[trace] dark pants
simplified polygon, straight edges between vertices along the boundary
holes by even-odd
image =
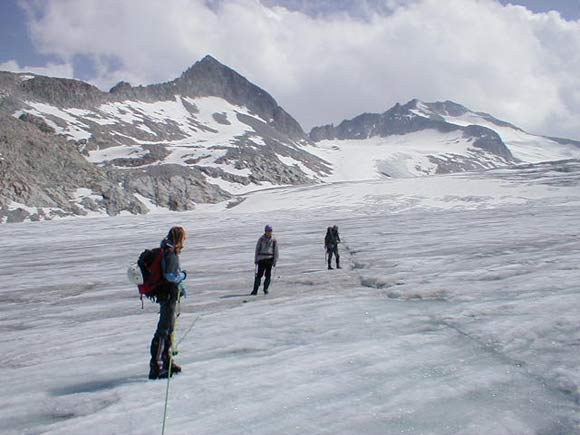
[[[333,253],[334,254],[336,259],[336,264],[337,268],[340,268],[340,257],[338,251],[338,246],[330,246],[327,248],[328,260],[328,267],[330,270],[331,266],[331,262]]]
[[[152,372],[161,373],[168,370],[172,348],[172,336],[175,322],[176,304],[176,300],[172,298],[167,300],[159,301],[160,309],[160,315],[156,331],[151,343],[151,356],[150,367]]]
[[[260,286],[261,282],[261,278],[265,275],[264,288],[264,293],[267,294],[268,290],[271,280],[271,272],[273,265],[273,259],[266,259],[258,261],[258,269],[255,278],[253,290],[251,294],[256,295]]]

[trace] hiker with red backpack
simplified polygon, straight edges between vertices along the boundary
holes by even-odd
[[[181,367],[174,363],[172,357],[172,339],[176,316],[176,309],[179,299],[186,296],[182,281],[186,279],[186,271],[181,270],[179,256],[183,248],[186,237],[184,228],[176,226],[171,228],[168,234],[161,243],[160,247],[162,251],[161,264],[162,279],[155,288],[153,296],[160,307],[160,314],[157,328],[152,340],[150,349],[151,353],[149,379],[162,379],[181,372]]]

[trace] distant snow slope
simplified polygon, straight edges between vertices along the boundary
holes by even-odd
[[[580,158],[580,142],[569,140],[565,140],[561,143],[549,137],[531,134],[507,122],[498,120],[490,115],[483,113],[474,112],[452,102],[438,103],[425,103],[417,101],[414,113],[423,116],[439,115],[447,122],[462,126],[473,125],[480,125],[491,129],[498,133],[504,142],[508,146],[514,157],[524,162],[533,163],[545,161],[550,161]],[[446,103],[460,109],[453,111],[445,111]]]
[[[309,135],[321,148],[315,154],[333,163],[333,173],[328,180],[342,180],[373,179],[387,176],[394,178],[471,171],[511,166],[517,164],[580,158],[580,142],[567,139],[552,138],[529,134],[515,126],[485,113],[474,112],[458,104],[449,101],[430,103],[425,103],[418,100],[412,100],[403,105],[397,104],[383,113],[364,113],[352,119],[342,121],[338,126],[330,125],[313,128]]]
[[[385,137],[374,137],[358,140],[325,140],[317,143],[319,148],[311,151],[318,156],[332,163],[333,171],[331,175],[325,179],[329,181],[365,180],[381,178],[385,176],[394,178],[433,175],[448,161],[452,166],[463,159],[471,159],[475,162],[471,168],[473,170],[489,169],[509,164],[504,158],[473,147],[473,139],[463,137],[462,132],[458,131],[442,133],[432,129],[401,135],[396,135]]]

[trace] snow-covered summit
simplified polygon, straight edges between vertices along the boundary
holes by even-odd
[[[450,101],[427,103],[414,99],[402,105],[398,103],[383,113],[364,113],[352,119],[343,121],[336,126],[332,124],[313,128],[310,133],[311,139],[317,142],[321,150],[318,155],[332,162],[335,170],[332,179],[353,179],[353,171],[341,171],[341,167],[349,167],[353,158],[359,158],[356,177],[373,178],[385,175],[395,177],[457,172],[495,168],[526,162],[537,162],[580,158],[580,142],[533,135],[509,123],[482,112],[474,112],[459,104]]]
[[[580,157],[580,141],[569,139],[551,137],[532,134],[508,122],[498,119],[487,113],[472,111],[456,103],[450,101],[430,103],[424,103],[417,100],[413,100],[415,108],[411,110],[419,116],[429,117],[431,119],[440,119],[448,123],[462,126],[479,125],[494,130],[501,138],[516,159],[530,163],[576,158]]]

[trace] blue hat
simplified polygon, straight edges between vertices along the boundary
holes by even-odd
[[[272,226],[270,225],[266,225],[265,228],[265,232],[272,231]]]

